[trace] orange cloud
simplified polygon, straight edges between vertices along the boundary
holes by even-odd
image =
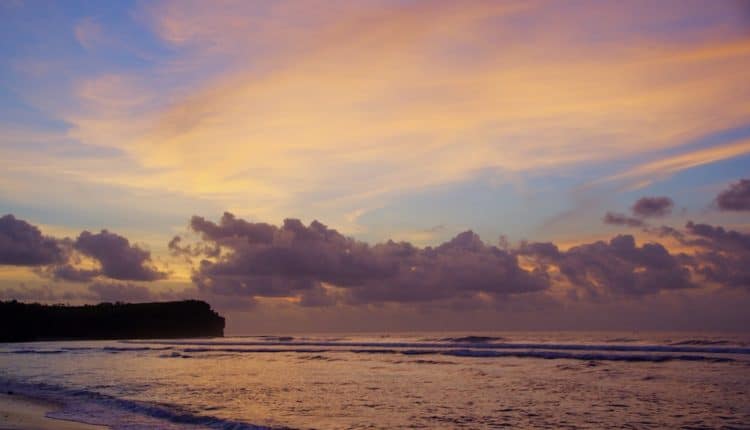
[[[110,74],[81,82],[77,87],[78,107],[60,114],[73,126],[68,136],[84,143],[116,147],[144,167],[137,173],[112,168],[67,169],[87,181],[110,183],[147,190],[163,190],[214,199],[238,212],[272,220],[303,209],[352,231],[356,227],[349,214],[362,208],[377,207],[394,194],[465,180],[485,169],[530,172],[608,162],[658,150],[675,149],[698,137],[744,124],[750,115],[744,71],[750,69],[750,41],[716,27],[670,36],[631,31],[636,22],[647,26],[685,18],[700,11],[655,5],[649,16],[636,16],[624,6],[612,3],[574,11],[543,2],[434,2],[388,7],[346,2],[264,3],[234,2],[218,7],[201,2],[166,2],[147,6],[140,15],[179,54],[147,74]],[[660,178],[662,168],[679,169],[709,157],[726,158],[744,153],[739,145],[730,150],[715,148],[662,165],[654,162],[633,173],[648,181]],[[205,78],[179,82],[187,75],[206,69]]]

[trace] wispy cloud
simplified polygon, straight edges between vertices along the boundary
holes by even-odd
[[[99,43],[100,43],[105,33],[100,23],[98,23],[93,17],[87,17],[80,20],[74,27],[74,32],[76,40],[86,49],[92,49]]]
[[[52,133],[2,126],[3,167],[9,173],[0,180],[0,196],[17,205],[50,193],[66,197],[60,205],[91,207],[86,195],[96,191],[101,201],[110,202],[113,189],[138,210],[160,213],[197,205],[218,211],[228,209],[259,221],[291,216],[324,219],[350,233],[367,234],[361,219],[399,199],[447,184],[468,183],[488,171],[503,172],[503,178],[548,174],[577,176],[553,191],[562,196],[579,182],[624,183],[634,189],[687,169],[750,153],[748,140],[717,144],[697,150],[686,144],[706,135],[747,125],[749,91],[743,71],[750,69],[750,44],[735,2],[716,2],[603,3],[509,2],[233,2],[219,3],[162,1],[142,4],[114,27],[103,14],[83,13],[66,21],[66,36],[79,55],[35,57],[33,49],[14,59],[17,74],[29,79],[31,89],[19,88],[23,102],[65,125]],[[443,237],[415,229],[403,235],[426,244]],[[666,152],[671,156],[621,170],[624,162]],[[139,44],[149,45],[148,55],[130,53]],[[466,225],[455,217],[429,222]],[[446,207],[435,207],[432,213],[448,212]]]
[[[645,187],[654,181],[667,178],[681,171],[750,153],[750,139],[745,139],[740,141],[718,146],[696,150],[647,162],[605,178],[597,182],[624,181],[631,184],[629,189],[636,189]]]
[[[529,3],[432,4],[419,6],[337,5],[338,13],[324,13],[307,3],[263,5],[244,3],[218,8],[201,3],[176,5],[166,2],[145,11],[157,34],[179,50],[189,69],[176,68],[173,60],[156,65],[156,74],[128,76],[99,76],[79,83],[79,101],[88,107],[65,113],[73,139],[119,148],[146,167],[162,169],[160,175],[110,178],[119,183],[200,195],[222,196],[228,207],[245,209],[251,200],[255,215],[270,218],[301,205],[330,214],[352,212],[398,193],[467,179],[486,167],[515,171],[539,171],[618,160],[654,150],[676,148],[695,137],[748,120],[742,96],[747,90],[741,70],[750,67],[750,43],[710,28],[683,29],[685,39],[658,32],[636,35],[625,32],[635,24],[619,16],[610,30],[586,21],[587,15]],[[742,143],[659,160],[606,179],[641,178],[641,185],[681,169],[743,154],[747,147]],[[225,66],[196,81],[187,77],[219,58]],[[618,7],[611,4],[597,8],[599,14],[615,19]],[[657,8],[650,19],[657,23],[667,8]],[[535,20],[541,25],[519,27],[517,20]],[[699,11],[681,7],[680,20]],[[593,42],[588,35],[595,30],[607,36]],[[163,88],[167,71],[174,84]],[[534,45],[509,42],[534,39]]]

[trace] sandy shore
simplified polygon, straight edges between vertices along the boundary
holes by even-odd
[[[69,421],[48,418],[44,415],[51,411],[58,409],[58,405],[51,403],[18,395],[0,394],[0,430],[105,430],[109,427],[85,424]]]

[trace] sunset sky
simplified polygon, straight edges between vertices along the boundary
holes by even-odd
[[[0,249],[0,299],[74,303],[202,298],[228,316],[228,332],[465,329],[747,329],[750,321],[750,180],[750,129],[750,1],[730,1],[185,1],[113,2],[0,0],[0,217]]]

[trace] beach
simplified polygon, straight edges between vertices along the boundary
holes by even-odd
[[[105,430],[109,427],[86,424],[70,421],[55,419],[46,417],[46,413],[59,409],[59,406],[53,403],[14,394],[12,395],[4,393],[0,395],[0,430]]]

